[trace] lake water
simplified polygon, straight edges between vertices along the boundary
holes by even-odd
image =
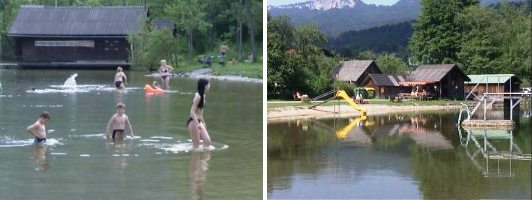
[[[193,95],[196,91],[197,80],[190,78],[172,78],[170,85],[172,92],[161,95],[144,95],[144,85],[158,79],[146,77],[144,72],[127,72],[129,79],[128,89],[121,91],[114,89],[113,83],[114,71],[97,70],[32,70],[0,69],[0,78],[5,96],[0,97],[0,199],[258,199],[262,198],[262,84],[211,80],[212,86],[206,97],[205,119],[216,149],[209,152],[187,152],[191,144],[185,124],[188,118]],[[114,114],[116,102],[124,102],[136,137],[131,140],[114,143],[105,141],[104,130],[109,119]],[[48,146],[32,145],[32,136],[25,131],[26,127],[37,120],[38,116],[44,110],[49,111],[52,117],[47,126]],[[76,89],[61,87],[66,79],[74,73],[78,73]]]
[[[457,112],[440,112],[436,113],[418,113],[372,116],[362,119],[303,120],[268,124],[268,167],[267,196],[271,199],[324,199],[337,198],[350,199],[357,198],[370,199],[383,198],[416,199],[481,199],[492,198],[531,199],[531,160],[521,160],[531,153],[532,138],[530,118],[520,117],[517,128],[511,132],[503,130],[484,130],[468,132],[456,128]],[[499,159],[496,155],[512,155],[512,159]]]

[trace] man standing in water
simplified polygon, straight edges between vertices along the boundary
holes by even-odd
[[[46,131],[45,126],[49,119],[51,118],[48,112],[44,111],[40,115],[38,120],[34,123],[26,128],[27,131],[35,137],[34,142],[34,144],[42,144],[46,143]]]

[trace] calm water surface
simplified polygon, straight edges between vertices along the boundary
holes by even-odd
[[[114,71],[92,71],[14,70],[0,70],[0,78],[4,91],[8,96],[0,97],[0,199],[253,199],[262,198],[262,84],[253,83],[212,81],[211,91],[206,96],[207,102],[204,114],[208,129],[217,149],[210,152],[186,152],[190,145],[188,132],[185,126],[197,81],[189,78],[173,78],[170,83],[172,92],[167,94],[146,96],[142,88],[145,84],[157,79],[147,77],[141,72],[128,72],[129,81],[128,90],[118,91],[112,87]],[[103,135],[105,127],[119,101],[126,103],[126,112],[132,124],[136,138],[119,143],[106,142]],[[34,122],[42,110],[50,111],[53,119],[47,124],[48,146],[31,145],[32,136],[25,131],[25,127]],[[76,90],[60,87],[72,73],[78,73]]]
[[[511,132],[502,130],[472,131],[458,130],[456,126],[457,113],[451,112],[420,113],[373,116],[363,119],[307,120],[268,124],[268,169],[267,194],[270,199],[357,198],[373,199],[378,198],[476,199],[495,198],[531,199],[531,160],[498,159],[493,156],[500,155],[522,158],[531,152],[531,137],[530,118],[521,118],[516,129]],[[492,156],[487,159],[483,155]]]

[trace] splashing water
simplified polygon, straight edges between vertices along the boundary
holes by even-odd
[[[64,83],[63,86],[66,87],[75,87],[73,88],[77,87],[77,84],[75,78],[79,75],[76,73],[72,74]]]

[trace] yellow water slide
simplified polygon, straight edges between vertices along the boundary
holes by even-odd
[[[335,93],[335,97],[340,97],[344,99],[345,101],[349,103],[349,105],[361,113],[361,116],[365,116],[367,111],[365,108],[363,108],[351,99],[347,93],[343,90],[339,90]]]
[[[347,137],[352,129],[353,129],[355,125],[356,125],[361,121],[366,119],[366,117],[367,116],[363,115],[356,118],[357,119],[350,120],[350,123],[346,126],[340,130],[336,132],[336,135],[337,139],[343,139]]]

